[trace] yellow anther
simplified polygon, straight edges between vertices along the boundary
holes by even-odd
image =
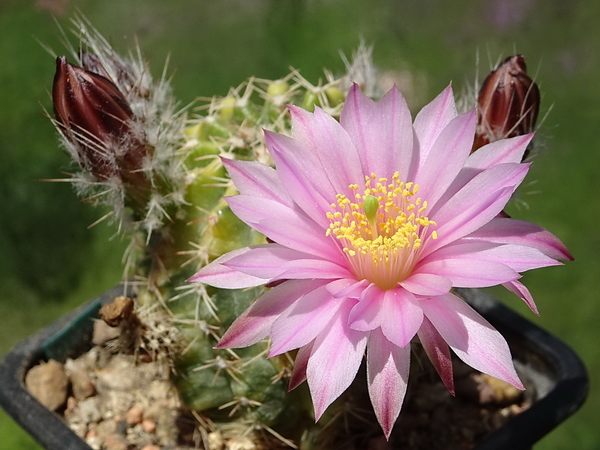
[[[422,247],[422,236],[428,227],[437,225],[427,217],[421,214],[427,209],[427,202],[419,198],[413,199],[419,187],[412,182],[404,184],[400,179],[400,174],[396,171],[391,178],[377,178],[375,174],[365,177],[365,187],[361,193],[357,184],[352,184],[348,187],[355,192],[352,201],[342,194],[336,196],[337,203],[331,205],[333,211],[325,214],[331,223],[325,234],[339,240],[350,263],[359,278],[369,280],[383,289],[392,289],[409,274],[413,264],[418,260],[411,254]],[[437,239],[437,233],[432,230],[431,235],[433,239]]]

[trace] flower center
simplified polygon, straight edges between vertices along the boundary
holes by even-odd
[[[379,178],[374,174],[365,177],[365,189],[360,194],[358,184],[353,184],[348,187],[355,192],[353,200],[340,193],[336,197],[337,203],[331,203],[332,212],[327,212],[327,218],[331,221],[326,233],[340,240],[344,251],[353,270],[358,279],[365,279],[375,284],[382,289],[391,289],[410,275],[411,271],[418,260],[419,250],[428,227],[437,225],[423,214],[427,208],[427,202],[416,196],[419,186],[411,182],[405,183],[399,180],[399,173],[395,172],[391,180]],[[430,234],[433,239],[437,239],[436,230]]]

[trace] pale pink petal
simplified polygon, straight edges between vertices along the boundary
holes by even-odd
[[[384,300],[385,292],[375,285],[371,284],[365,288],[360,296],[358,303],[353,307],[349,315],[348,324],[352,329],[360,331],[370,331],[381,326],[381,322],[383,318],[384,310]]]
[[[387,339],[396,345],[403,348],[407,346],[419,329],[423,318],[423,314],[418,301],[413,294],[401,288],[383,291],[372,283],[363,293],[359,301],[352,310],[349,317],[349,326],[353,329],[361,331],[370,331],[380,327]]]
[[[416,271],[418,273],[432,273],[452,280],[453,287],[461,287],[470,288],[494,286],[500,284],[520,278],[520,274],[508,266],[504,264],[496,262],[482,260],[460,259],[440,259],[420,264]]]
[[[422,253],[424,257],[433,251],[474,231],[484,225],[500,213],[516,188],[526,175],[529,165],[521,164],[502,164],[483,171],[475,177],[438,209],[428,214],[429,218],[437,223],[436,229],[438,240],[428,240]]]
[[[314,341],[300,348],[297,353],[296,357],[294,361],[294,367],[291,375],[289,384],[288,388],[288,392],[294,389],[299,385],[306,380],[306,372],[307,366],[312,349]]]
[[[354,84],[350,89],[340,119],[340,123],[349,134],[359,153],[363,174],[375,173],[378,177],[385,177],[391,179],[395,171],[399,171],[402,178],[407,178],[413,154],[413,132],[411,116],[405,100],[395,86],[377,103],[363,94],[358,85]]]
[[[425,314],[439,333],[460,359],[475,369],[509,383],[520,389],[525,389],[514,368],[509,348],[503,336],[464,301],[451,294],[447,294],[442,296],[421,300],[421,304]]]
[[[508,163],[520,163],[527,147],[533,138],[535,133],[530,133],[525,135],[499,140],[488,144],[480,148],[469,156],[465,163],[465,168],[483,170],[499,164]]]
[[[261,285],[267,283],[270,279],[245,274],[228,267],[222,264],[234,258],[250,251],[250,247],[245,247],[228,253],[223,255],[201,269],[197,273],[187,280],[191,282],[201,282],[219,288],[235,289],[252,287]]]
[[[506,288],[521,298],[526,304],[535,314],[539,316],[539,312],[533,298],[531,294],[525,285],[516,280],[515,280],[501,284]]]
[[[457,114],[451,84],[446,89],[420,111],[417,115],[414,122],[414,129],[418,140],[420,151],[420,160],[418,163],[419,167],[423,164],[439,135],[446,126]]]
[[[368,280],[362,280],[358,281],[354,278],[350,278],[346,279],[341,279],[330,282],[327,286],[328,291],[336,298],[346,297],[358,299],[366,287],[370,284]]]
[[[418,333],[419,339],[428,357],[445,385],[452,395],[455,395],[452,362],[448,346],[442,337],[431,323],[427,317],[424,317],[422,325]]]
[[[273,324],[270,334],[272,342],[269,358],[303,346],[313,341],[316,337],[330,321],[339,308],[343,301],[332,297],[324,286],[323,286],[302,297],[278,317]]]
[[[248,275],[274,280],[284,278],[321,278],[326,279],[346,277],[351,276],[347,269],[331,261],[320,259],[315,259],[305,253],[290,249],[277,244],[265,244],[252,247],[250,250],[223,263],[223,265]]]
[[[287,309],[300,298],[319,288],[324,283],[314,280],[289,280],[271,289],[260,297],[236,319],[220,340],[216,348],[246,347],[260,341],[267,336],[273,323],[281,313]]]
[[[517,272],[524,272],[532,269],[556,265],[561,265],[561,263],[551,258],[535,248],[519,245],[509,244],[503,245],[480,241],[461,239],[440,249],[429,255],[422,261],[425,263],[436,260],[453,259],[461,259],[484,260],[504,264],[511,268]]]
[[[311,278],[318,279],[333,279],[346,278],[352,276],[352,274],[348,269],[330,261],[310,259],[306,259],[304,260],[298,260],[289,262],[282,266],[283,271],[275,278],[280,279],[307,279]]]
[[[246,251],[229,258],[221,264],[244,273],[258,277],[271,279],[283,272],[282,266],[291,261],[313,259],[312,255],[285,247],[275,243],[270,243],[245,248]]]
[[[437,138],[428,155],[415,177],[414,182],[419,185],[418,196],[428,201],[429,205],[433,207],[459,173],[471,151],[477,119],[476,110],[460,115],[451,120]]]
[[[370,334],[367,353],[367,374],[369,395],[377,418],[386,438],[389,439],[392,429],[401,409],[407,389],[410,363],[410,347],[401,348],[388,341],[384,335],[378,329]]]
[[[468,239],[488,241],[488,242],[518,244],[532,247],[537,249],[553,259],[573,260],[573,258],[565,246],[558,238],[548,231],[541,227],[535,224],[510,218],[496,218],[468,235]]]
[[[532,138],[534,133],[529,134],[506,139],[493,142],[482,147],[468,157],[464,166],[458,174],[455,179],[438,201],[440,205],[445,203],[472,179],[484,170],[499,164],[512,163],[520,163],[522,159],[523,154]]]
[[[307,379],[315,411],[315,417],[317,421],[330,404],[345,391],[355,377],[363,357],[369,333],[362,332],[350,329],[347,325],[349,312],[355,302],[348,300],[338,311],[330,323],[315,340],[312,352],[307,367]]]
[[[425,296],[431,296],[440,295],[449,292],[452,286],[452,281],[439,275],[427,273],[413,273],[405,280],[398,284],[414,294]]]
[[[225,199],[234,213],[243,221],[275,242],[287,247],[319,257],[336,261],[343,258],[336,244],[330,237],[325,236],[324,230],[300,211],[292,209],[272,200],[250,196],[239,195]]]
[[[502,164],[517,164],[521,162],[522,156],[532,138],[534,133],[510,138],[493,142],[482,147],[470,155],[467,159],[463,168],[444,197],[445,199],[448,194],[452,195],[461,188],[476,175],[489,168]]]
[[[402,348],[407,346],[420,328],[423,318],[423,312],[420,306],[420,301],[416,299],[414,295],[402,288],[385,291],[384,302],[384,306],[382,310],[382,316],[381,329],[383,333],[389,341]]]
[[[227,170],[229,175],[239,192],[244,195],[255,196],[267,198],[289,206],[293,204],[291,199],[281,184],[276,171],[267,165],[252,161],[238,161],[222,158],[223,164]]]
[[[291,195],[295,203],[312,219],[324,228],[330,224],[326,216],[326,212],[330,210],[331,203],[337,193],[331,184],[316,156],[298,142],[288,137],[271,132],[265,131],[266,144],[277,168],[277,174],[286,191]]]
[[[349,197],[353,194],[348,185],[356,183],[360,184],[364,182],[364,175],[362,171],[359,157],[355,145],[346,131],[336,120],[316,106],[314,114],[307,113],[296,107],[289,107],[292,113],[293,129],[293,135],[304,145],[313,149],[336,193],[343,194]],[[332,201],[336,198],[332,197]]]

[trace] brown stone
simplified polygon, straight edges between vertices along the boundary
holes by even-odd
[[[136,406],[134,406],[128,410],[125,416],[125,420],[129,425],[133,426],[142,423],[144,417],[144,413],[142,409]]]
[[[25,379],[25,383],[28,390],[37,400],[47,408],[54,411],[64,405],[67,399],[67,392],[69,383],[68,378],[65,372],[64,365],[54,360],[51,360],[46,363],[43,362],[29,370]]]
[[[72,360],[67,360],[65,364],[65,368],[69,379],[71,383],[73,395],[78,402],[95,394],[95,387],[87,371],[80,367]]]
[[[146,419],[142,421],[142,429],[147,433],[152,434],[156,431],[157,423],[151,420]]]

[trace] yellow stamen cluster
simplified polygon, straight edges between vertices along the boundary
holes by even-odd
[[[411,182],[405,183],[399,180],[399,173],[395,172],[391,180],[379,178],[374,174],[365,177],[365,189],[360,193],[358,184],[353,184],[348,187],[355,192],[353,200],[342,194],[337,195],[337,203],[331,203],[333,211],[326,214],[331,223],[326,233],[340,240],[356,275],[361,278],[369,280],[383,289],[391,288],[408,276],[416,260],[417,253],[422,244],[422,238],[427,227],[437,225],[423,214],[427,208],[427,202],[417,196],[419,186]],[[438,238],[434,230],[431,234],[432,239]]]

